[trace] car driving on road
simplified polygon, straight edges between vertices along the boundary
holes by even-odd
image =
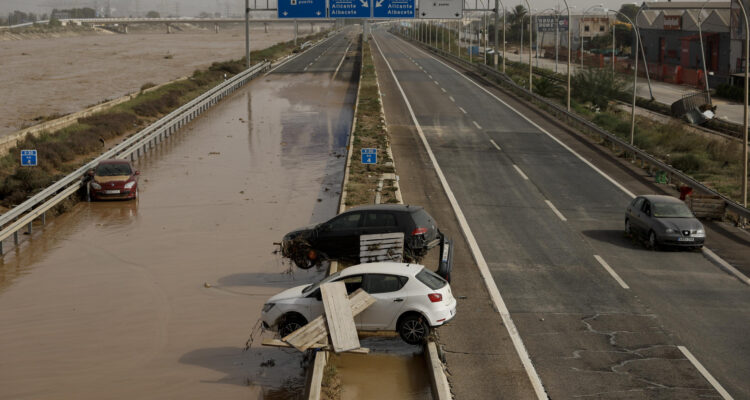
[[[669,196],[657,195],[644,195],[636,197],[628,206],[625,215],[625,232],[646,239],[649,248],[656,248],[661,245],[678,246],[682,247],[701,248],[705,240],[705,231],[703,225],[697,219],[689,208],[680,200]]]
[[[454,317],[456,312],[456,301],[452,294],[449,283],[433,272],[421,265],[389,262],[381,262],[356,265],[331,275],[317,283],[288,289],[268,299],[262,310],[262,321],[265,328],[278,331],[282,338],[324,313],[324,308],[321,298],[320,285],[329,282],[344,282],[348,295],[361,288],[375,298],[376,302],[354,318],[358,330],[371,331],[396,330],[404,341],[411,344],[421,343],[431,330],[446,323]]]
[[[128,160],[120,159],[110,159],[101,161],[94,169],[88,172],[88,188],[90,198],[94,200],[127,199],[136,199],[138,195],[138,183],[139,171],[133,169],[132,165]]]
[[[353,208],[323,223],[295,230],[285,235],[281,243],[282,254],[293,260],[298,267],[307,269],[323,258],[352,260],[359,263],[360,243],[360,236],[364,235],[402,232],[404,236],[404,259],[409,261],[418,260],[430,249],[442,243],[445,239],[437,228],[434,220],[422,207],[410,205],[388,204],[386,205],[368,205]]]

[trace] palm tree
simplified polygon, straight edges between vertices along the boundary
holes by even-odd
[[[523,5],[520,4],[515,6],[515,7],[511,12],[509,16],[510,22],[513,26],[521,22],[525,17],[527,13],[527,11]]]

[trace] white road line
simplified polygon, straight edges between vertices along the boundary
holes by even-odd
[[[349,42],[349,44],[346,49],[334,73],[332,76],[331,80],[334,80],[337,74],[345,59],[352,42]]]
[[[447,93],[446,89],[441,87],[441,89],[443,93]]]
[[[467,114],[467,111],[461,107],[458,107],[462,113]]]
[[[563,222],[567,221],[566,217],[557,209],[551,201],[545,199],[545,201],[547,204],[552,210]]]
[[[439,83],[437,81],[433,81],[435,84],[439,86]]]
[[[372,39],[389,69],[394,80],[405,102],[420,138],[431,161],[452,207],[478,266],[480,272],[494,304],[498,311],[508,332],[515,349],[530,380],[538,399],[548,399],[543,384],[532,363],[528,353],[507,307],[491,274],[487,263],[483,255],[463,213],[443,173],[429,144],[400,83],[388,60],[384,55],[374,35]]]
[[[571,148],[544,129],[529,118],[517,110],[471,79],[442,61],[426,53],[417,47],[407,43],[411,47],[433,59],[473,84],[485,92],[499,102],[507,107],[521,117],[548,136],[579,159],[632,198],[636,197],[633,193],[612,178],[603,171],[584,158]]]
[[[622,287],[625,289],[630,289],[628,285],[621,278],[608,264],[605,260],[604,260],[598,255],[594,255],[594,257],[604,268],[620,285]]]
[[[490,141],[497,150],[501,150],[500,146],[493,140],[491,138]]]
[[[528,176],[515,164],[512,164],[513,168],[519,173],[524,180],[529,180]]]
[[[303,70],[303,71],[307,71],[309,67],[310,66],[306,66]]]
[[[722,386],[703,366],[687,348],[683,346],[677,346],[678,348],[685,356],[703,376],[714,388],[721,396],[724,400],[732,400],[733,398]]]
[[[428,74],[429,79],[433,79],[432,75]]]
[[[451,96],[449,96],[449,99],[453,102],[455,102],[455,99]]]
[[[481,130],[482,128],[476,121],[472,121],[476,128]]]

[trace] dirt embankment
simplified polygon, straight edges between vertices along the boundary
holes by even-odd
[[[244,28],[236,25],[220,29],[219,34],[205,27],[186,27],[175,29],[173,34],[167,34],[161,25],[152,27],[133,27],[128,34],[97,33],[88,31],[73,36],[36,38],[21,40],[0,40],[0,52],[2,63],[0,70],[0,110],[0,136],[34,124],[45,116],[75,112],[90,105],[138,91],[145,82],[161,83],[192,74],[194,70],[205,68],[213,62],[241,58],[244,54]],[[259,49],[292,39],[294,35],[293,24],[269,24],[267,28],[260,26],[251,28],[251,49]],[[310,24],[299,24],[299,35],[307,35],[311,30]]]

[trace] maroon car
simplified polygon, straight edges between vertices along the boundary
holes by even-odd
[[[89,171],[90,180],[89,183],[90,198],[94,200],[125,199],[136,199],[138,194],[138,181],[139,171],[133,169],[131,164],[128,160],[120,159],[102,160],[93,170]]]

